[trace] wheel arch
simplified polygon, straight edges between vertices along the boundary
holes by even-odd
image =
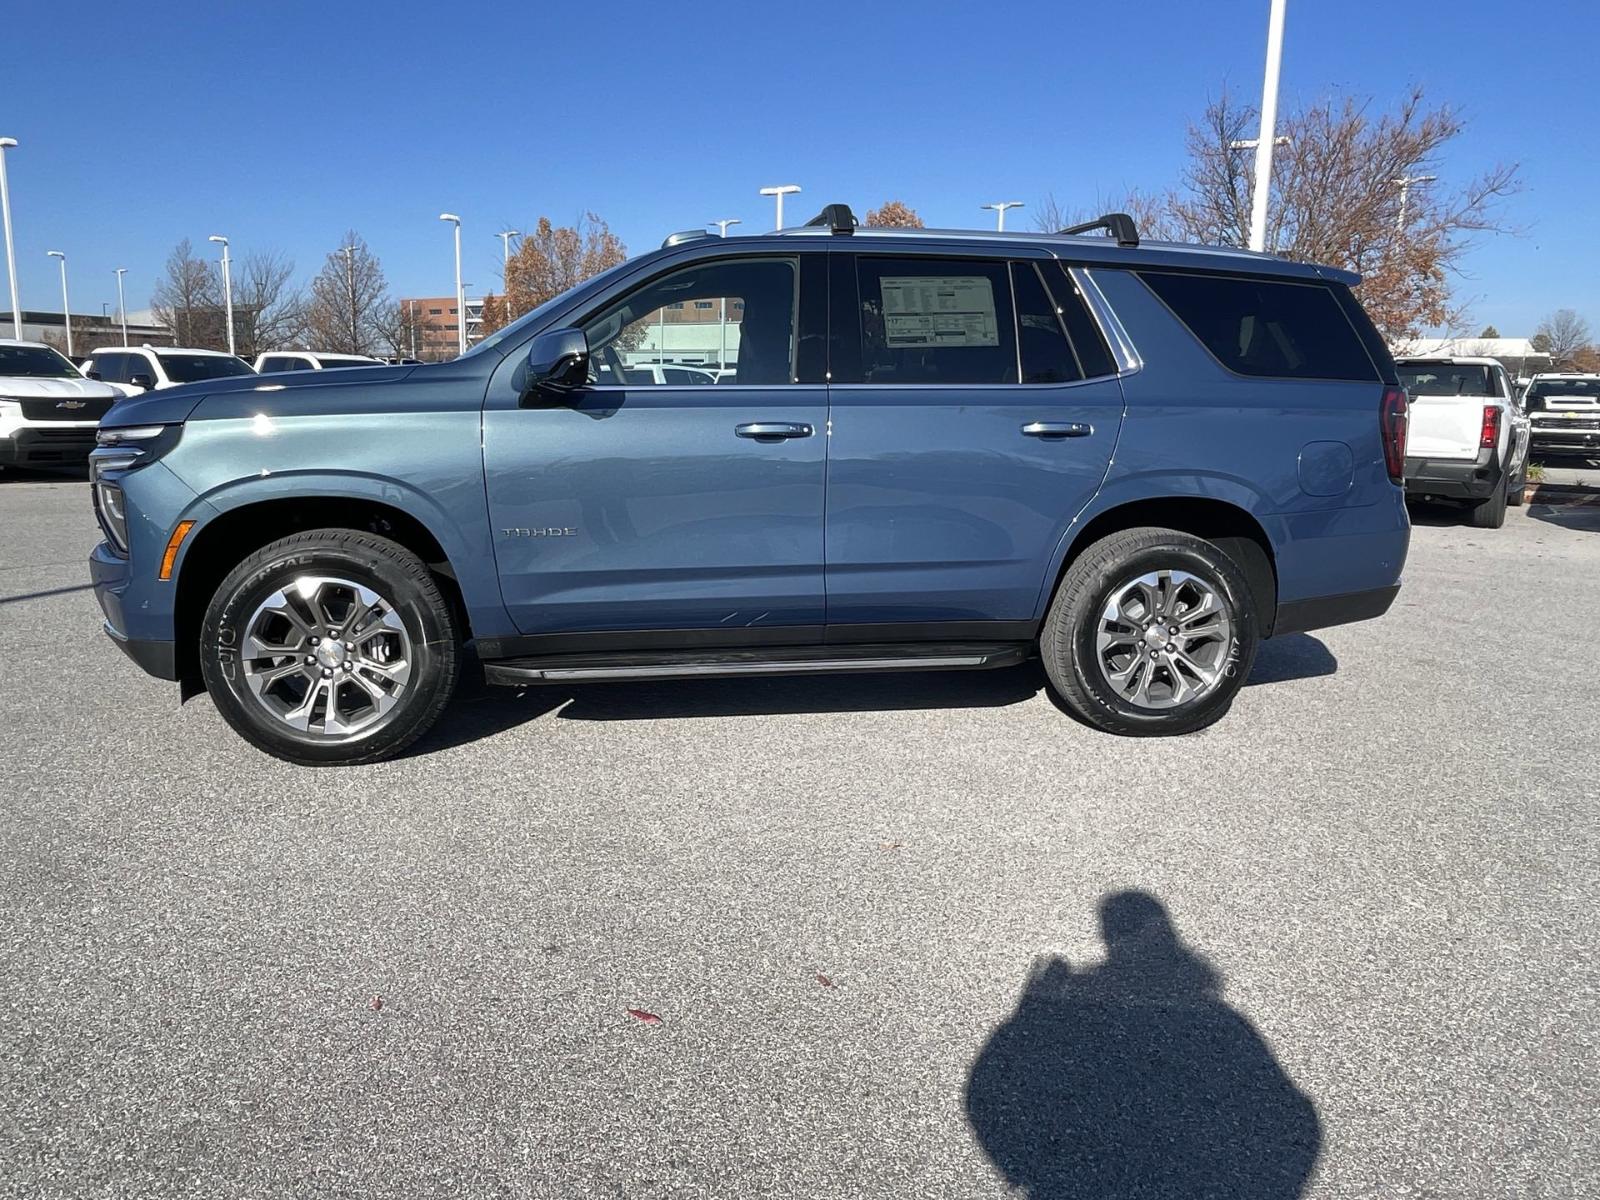
[[[240,561],[263,546],[291,534],[319,528],[355,529],[383,536],[407,548],[426,564],[452,608],[464,638],[473,636],[470,615],[455,564],[438,535],[416,515],[387,502],[367,497],[315,493],[243,500],[202,524],[185,544],[175,581],[174,620],[177,674],[187,687],[199,678],[198,642],[205,610],[220,583]]]
[[[1090,510],[1081,515],[1065,542],[1040,601],[1041,616],[1073,562],[1090,546],[1105,537],[1130,528],[1150,526],[1179,530],[1211,541],[1231,557],[1244,573],[1261,624],[1260,637],[1271,637],[1276,617],[1278,589],[1277,560],[1271,537],[1260,520],[1244,504],[1211,496],[1173,494],[1141,497]]]

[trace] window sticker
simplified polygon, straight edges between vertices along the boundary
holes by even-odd
[[[1000,344],[995,300],[991,280],[984,276],[883,277],[880,281],[885,342],[891,348],[928,347],[994,347]]]

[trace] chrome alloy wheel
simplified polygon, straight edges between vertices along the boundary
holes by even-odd
[[[1114,589],[1103,607],[1096,635],[1096,660],[1099,669],[1116,694],[1129,703],[1150,709],[1169,709],[1192,702],[1212,692],[1224,679],[1231,661],[1234,629],[1226,605],[1215,584],[1181,570],[1161,570],[1129,579]]]
[[[412,644],[400,616],[388,600],[366,586],[338,577],[302,575],[265,598],[248,620],[238,653],[250,693],[266,711],[298,732],[341,738],[377,725],[390,714],[407,688],[412,668]]]

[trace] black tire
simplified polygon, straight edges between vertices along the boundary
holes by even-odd
[[[204,683],[223,717],[244,738],[268,754],[301,765],[350,765],[377,761],[397,754],[433,724],[454,693],[459,667],[459,641],[454,614],[427,567],[405,547],[377,535],[348,529],[320,529],[287,536],[252,553],[223,580],[207,607],[200,636],[199,657]],[[402,624],[410,645],[408,679],[396,692],[390,708],[368,726],[347,734],[297,730],[270,712],[249,686],[239,648],[256,608],[296,578],[311,575],[329,576],[361,585],[382,597]]]
[[[1244,574],[1234,561],[1215,545],[1190,533],[1146,526],[1109,535],[1085,549],[1066,572],[1054,596],[1040,636],[1040,654],[1049,679],[1070,711],[1097,729],[1125,736],[1171,736],[1200,730],[1224,716],[1249,673],[1257,649],[1260,624]],[[1220,652],[1220,676],[1212,690],[1169,709],[1134,704],[1119,694],[1101,670],[1095,646],[1099,616],[1114,592],[1139,575],[1164,570],[1182,570],[1202,579],[1217,594],[1232,627],[1232,636]]]
[[[1499,529],[1504,525],[1508,500],[1508,478],[1502,475],[1490,497],[1474,505],[1469,511],[1469,522],[1474,528],[1491,529]]]
[[[1513,507],[1521,507],[1524,503],[1524,492],[1527,482],[1527,473],[1528,463],[1526,457],[1516,476],[1510,483],[1507,496],[1507,504]]]

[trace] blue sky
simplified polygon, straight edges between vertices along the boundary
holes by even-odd
[[[1073,5],[1039,0],[766,8],[758,4],[440,5],[436,3],[220,5],[213,3],[17,5],[6,15],[0,57],[0,133],[22,142],[8,157],[23,307],[59,308],[59,276],[47,248],[68,252],[75,311],[115,302],[114,267],[128,266],[129,309],[144,307],[167,252],[180,238],[228,234],[236,251],[282,250],[308,279],[348,227],[359,231],[380,257],[396,295],[447,294],[453,287],[449,228],[435,219],[445,209],[464,216],[464,274],[475,293],[498,284],[499,228],[526,228],[542,213],[564,223],[592,208],[638,253],[669,232],[721,217],[742,218],[741,232],[769,227],[772,202],[755,194],[761,184],[799,182],[805,189],[786,214],[792,223],[835,199],[863,209],[900,196],[933,225],[989,227],[981,202],[1044,197],[1083,207],[1131,186],[1158,188],[1177,178],[1185,125],[1225,83],[1254,100],[1259,90],[1268,0]],[[1502,159],[1521,162],[1525,187],[1506,212],[1527,234],[1489,240],[1470,254],[1458,296],[1471,301],[1472,322],[1526,335],[1548,310],[1574,306],[1600,327],[1600,261],[1592,203],[1600,177],[1593,141],[1600,105],[1594,72],[1535,47],[1597,45],[1600,7],[1589,3],[1289,3],[1282,91],[1285,105],[1350,92],[1391,104],[1414,83],[1464,111],[1471,123],[1442,169],[1448,183]]]

